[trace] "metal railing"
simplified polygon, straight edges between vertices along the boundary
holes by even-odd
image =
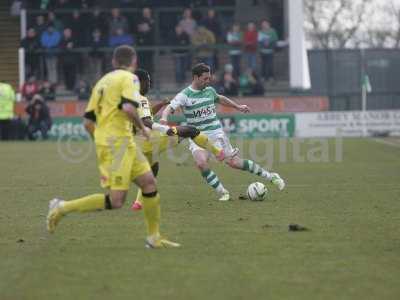
[[[336,50],[309,50],[310,69],[312,85],[311,93],[329,96],[331,110],[358,110],[362,109],[362,104],[363,84],[367,75],[371,86],[371,91],[367,93],[366,109],[396,109],[400,108],[400,86],[397,81],[400,76],[400,49],[340,49]]]

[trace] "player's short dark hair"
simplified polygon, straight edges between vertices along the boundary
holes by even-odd
[[[139,69],[141,68],[138,69],[134,72],[135,74],[138,78],[140,82],[145,82],[149,80],[150,76],[149,72],[143,69]]]
[[[136,56],[136,52],[134,48],[130,46],[125,45],[121,45],[114,49],[113,54],[113,58],[115,62],[118,66],[125,66],[127,67],[131,65],[132,61],[132,59]]]
[[[206,73],[210,72],[210,68],[207,64],[203,63],[197,63],[192,69],[192,76],[200,76],[204,73]]]

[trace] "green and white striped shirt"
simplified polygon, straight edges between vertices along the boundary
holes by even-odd
[[[221,124],[217,117],[215,102],[216,104],[219,100],[215,89],[211,87],[207,87],[202,90],[195,90],[189,86],[182,91],[171,101],[170,106],[175,110],[180,107],[182,109],[188,125],[194,126],[201,131],[213,131],[222,129]]]

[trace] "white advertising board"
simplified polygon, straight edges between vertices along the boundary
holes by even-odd
[[[370,136],[382,134],[396,135],[400,135],[400,110],[376,110],[372,111],[348,111],[330,112],[308,113],[295,113],[295,136],[300,137],[333,137],[338,136],[351,137]]]

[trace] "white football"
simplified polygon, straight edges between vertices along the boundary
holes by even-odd
[[[266,187],[263,183],[258,182],[254,182],[249,185],[247,191],[248,198],[253,201],[262,201],[264,200],[266,196],[268,191]]]

